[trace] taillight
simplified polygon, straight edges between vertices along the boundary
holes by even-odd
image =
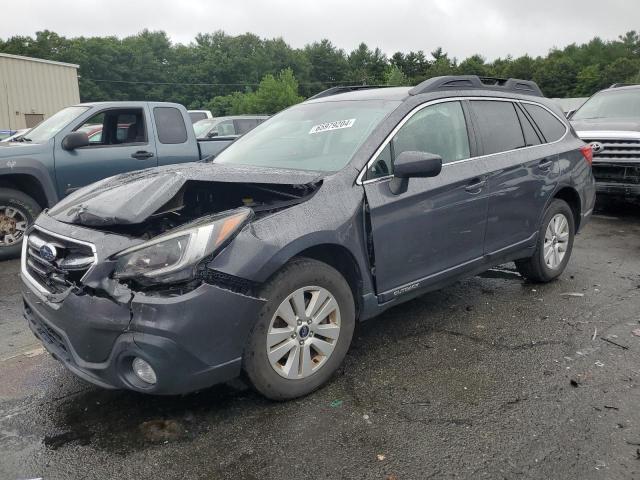
[[[592,165],[593,157],[593,153],[592,146],[588,144],[580,148],[580,150],[584,158],[589,165]]]

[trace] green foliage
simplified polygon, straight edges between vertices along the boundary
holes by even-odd
[[[263,114],[273,114],[291,105],[301,102],[305,99],[298,95],[298,83],[291,68],[284,69],[275,77],[269,73],[263,78],[255,92],[250,91],[243,93],[238,92],[225,96],[216,97],[207,105],[214,115],[229,115],[246,113]]]
[[[31,36],[16,36],[0,41],[0,52],[80,64],[80,92],[82,101],[119,100],[151,100],[180,102],[189,108],[209,108],[218,115],[234,113],[272,113],[326,88],[348,84],[379,84],[414,85],[430,77],[454,74],[474,74],[484,76],[512,77],[536,80],[547,96],[586,96],[613,83],[640,82],[640,33],[631,31],[610,42],[597,37],[584,44],[574,44],[550,51],[548,55],[534,58],[529,56],[499,58],[488,63],[481,55],[474,55],[459,62],[438,46],[426,55],[424,51],[396,52],[388,59],[379,48],[371,48],[363,43],[350,52],[346,52],[325,39],[310,44],[301,49],[292,48],[282,38],[264,39],[250,33],[234,36],[219,31],[197,35],[189,45],[173,44],[165,32],[145,30],[136,35],[125,37],[86,37],[68,38],[46,30]]]
[[[407,77],[403,71],[395,65],[391,65],[385,73],[385,77],[384,84],[394,86],[405,86],[410,85],[409,81]]]

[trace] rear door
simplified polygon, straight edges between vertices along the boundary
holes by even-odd
[[[154,123],[156,138],[158,165],[165,165],[179,163],[198,161],[200,158],[200,152],[192,125],[189,118],[186,113],[186,110],[182,110],[175,105],[159,103],[150,103],[149,106]]]
[[[375,271],[379,300],[383,301],[454,275],[481,262],[487,212],[488,198],[485,187],[485,174],[472,157],[476,151],[468,115],[459,101],[446,101],[425,106],[409,114],[370,162],[363,178],[363,183],[369,208],[375,260]],[[392,193],[389,186],[392,177],[394,160],[402,151],[423,151],[438,154],[443,158],[443,171],[435,178],[413,178],[409,180],[407,192],[397,194]]]
[[[469,101],[470,109],[478,123],[478,135],[484,157],[484,161],[490,170],[488,185],[490,195],[484,253],[488,255],[502,253],[527,246],[534,238],[539,226],[540,215],[553,191],[559,174],[558,157],[552,148],[544,147],[544,137],[531,121],[530,117],[517,101],[493,99],[489,100],[479,99]]]
[[[125,172],[157,166],[156,148],[152,133],[149,129],[149,111],[142,106],[134,108],[108,108],[97,112],[87,119],[74,126],[73,131],[86,131],[90,137],[90,145],[69,152],[61,148],[62,138],[56,138],[54,150],[56,178],[59,195],[62,197],[81,187],[110,176]]]

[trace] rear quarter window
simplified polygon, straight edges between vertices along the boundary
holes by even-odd
[[[173,107],[154,107],[154,116],[160,143],[165,144],[178,144],[186,142],[187,138],[187,132],[183,117],[180,111]]]
[[[566,133],[566,125],[562,122],[547,110],[540,106],[532,104],[524,103],[522,105],[531,116],[548,143],[559,140]]]

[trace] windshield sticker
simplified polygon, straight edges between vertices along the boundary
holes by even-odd
[[[349,128],[353,126],[356,120],[354,117],[353,119],[343,120],[323,123],[318,125],[313,126],[309,132],[309,134],[313,134],[327,131],[340,129]]]

